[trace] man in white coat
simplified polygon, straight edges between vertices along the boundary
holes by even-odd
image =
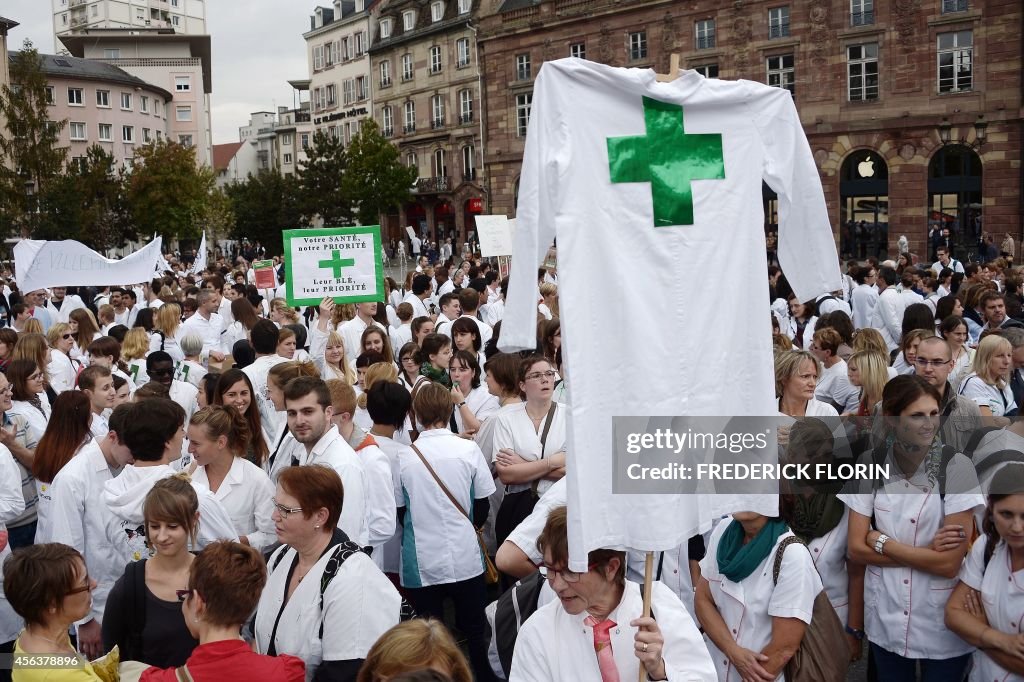
[[[331,422],[333,409],[330,392],[325,382],[315,377],[300,377],[290,381],[284,391],[288,428],[295,440],[304,447],[302,451],[293,456],[292,465],[322,465],[332,467],[341,477],[345,492],[343,508],[337,525],[353,541],[365,547],[368,543],[368,532],[365,516],[365,480],[364,468],[358,456]]]
[[[64,287],[52,287],[50,299],[46,304],[46,309],[53,321],[67,323],[69,320],[70,313],[74,310],[87,308],[79,296],[66,294],[67,289]]]
[[[103,654],[101,624],[107,597],[116,580],[124,573],[124,567],[106,534],[108,512],[101,499],[105,484],[119,475],[124,467],[133,461],[131,453],[120,437],[134,408],[134,403],[125,403],[114,409],[108,420],[109,429],[104,437],[90,442],[58,472],[49,488],[51,501],[50,512],[49,537],[37,537],[37,542],[59,542],[75,548],[82,552],[89,575],[96,581],[97,586],[93,591],[92,607],[86,619],[78,624],[77,635],[80,650],[92,659]]]
[[[879,296],[873,311],[872,321],[869,326],[876,328],[882,335],[890,352],[897,348],[902,334],[902,324],[903,314],[907,305],[907,299],[903,298],[896,289],[899,277],[894,269],[887,266],[879,268],[877,282],[879,290]]]

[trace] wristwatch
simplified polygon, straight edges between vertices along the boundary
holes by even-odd
[[[861,641],[865,638],[865,632],[860,629],[854,628],[846,624],[845,628],[845,632],[850,635],[854,637],[856,640]]]
[[[466,405],[467,404],[466,401],[462,401],[462,402],[456,404],[456,408],[460,408]]]
[[[891,538],[883,533],[879,535],[874,544],[874,548],[875,552],[881,555],[884,554],[884,544]]]

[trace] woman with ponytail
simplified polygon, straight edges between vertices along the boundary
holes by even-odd
[[[274,487],[266,473],[245,457],[252,434],[246,419],[234,407],[227,405],[215,405],[202,409],[193,415],[188,426],[189,450],[197,465],[193,476],[196,481],[208,487],[228,513],[241,542],[262,551],[275,541],[274,525],[272,520]]]
[[[1024,610],[1024,585],[1019,582],[1017,575],[1024,567],[1024,463],[1013,462],[998,470],[991,480],[982,529],[984,534],[975,541],[960,571],[959,581],[945,607],[945,621],[948,627],[963,640],[977,648],[972,655],[972,668],[969,680],[1018,680],[1024,678],[1024,640],[1021,636],[1021,614]]]

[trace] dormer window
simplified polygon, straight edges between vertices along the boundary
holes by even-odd
[[[389,38],[391,34],[391,19],[385,19],[380,21],[380,38],[385,39]]]
[[[458,14],[465,14],[470,12],[472,3],[472,0],[458,0]]]
[[[436,23],[442,20],[444,15],[444,2],[435,2],[431,4],[431,18],[432,22]]]
[[[416,12],[412,10],[403,12],[402,16],[403,20],[403,29],[406,31],[410,31],[414,29],[416,21]]]

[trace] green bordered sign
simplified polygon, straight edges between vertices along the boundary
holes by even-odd
[[[318,305],[324,297],[331,297],[337,303],[350,303],[382,301],[384,296],[381,235],[379,226],[360,226],[313,229],[287,230],[283,232],[286,258],[286,298],[289,306]]]

